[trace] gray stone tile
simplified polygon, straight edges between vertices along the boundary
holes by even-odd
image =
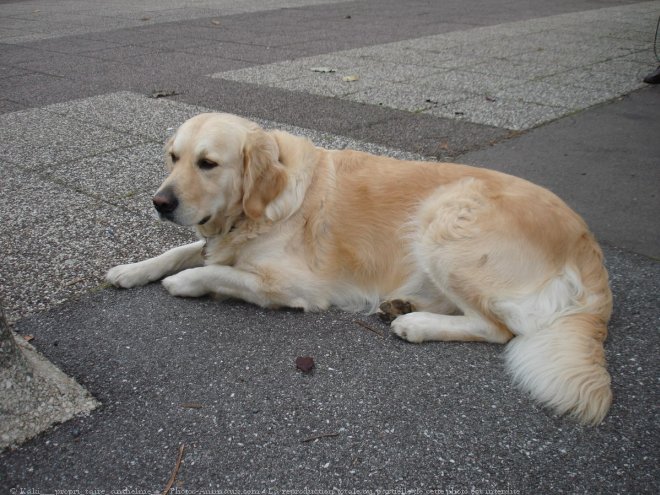
[[[0,94],[7,99],[14,101],[28,107],[34,107],[74,98],[95,94],[98,90],[95,83],[82,84],[63,77],[37,73],[31,73],[26,75],[0,79]]]
[[[542,77],[546,77],[569,70],[567,68],[556,65],[548,64],[541,62],[521,62],[515,57],[508,60],[493,60],[463,67],[462,70],[469,72],[475,72],[485,74],[495,74],[524,81],[528,81]]]
[[[432,53],[436,53],[441,55],[448,54],[455,58],[471,59],[477,62],[481,60],[487,60],[495,58],[503,58],[514,57],[519,54],[536,50],[539,48],[540,41],[533,39],[529,40],[527,39],[521,40],[502,35],[498,38],[491,39],[486,42],[473,42],[450,46],[446,48],[442,47],[434,50],[426,50]]]
[[[13,112],[21,110],[25,108],[25,106],[13,101],[5,99],[0,98],[0,113],[6,113]]]
[[[602,20],[590,21],[584,23],[579,27],[585,30],[598,33],[599,36],[606,37],[625,39],[643,42],[651,38],[654,31],[654,25],[656,20],[649,16],[646,22],[642,26],[638,23],[631,23],[620,21],[606,21]]]
[[[5,40],[14,38],[22,35],[22,30],[18,29],[8,28],[4,27],[0,27],[0,41],[5,41]]]
[[[324,32],[315,30],[309,31],[298,31],[293,39],[291,33],[283,32],[279,31],[267,33],[254,33],[246,39],[252,44],[256,44],[264,46],[279,47],[285,47],[292,44],[292,40],[295,39],[295,43],[311,43],[333,38]]]
[[[603,72],[612,73],[630,76],[633,79],[638,78],[647,71],[657,66],[657,63],[650,62],[646,63],[637,61],[636,58],[621,57],[618,58],[594,64],[589,66],[588,70],[596,72]]]
[[[379,45],[357,50],[355,50],[354,60],[362,57],[368,60],[377,60],[383,62],[409,64],[440,68],[455,67],[462,65],[454,54],[448,49],[443,52],[433,52],[410,48],[397,48],[386,45]],[[474,58],[470,58],[461,60],[463,64],[467,65],[474,62]],[[351,53],[349,51],[343,53]]]
[[[240,82],[270,86],[275,85],[279,82],[300,77],[300,61],[294,61],[290,62],[281,62],[268,65],[267,70],[262,70],[252,67],[241,69],[216,73],[210,76],[217,79],[225,79]]]
[[[359,51],[354,56],[350,50],[340,52],[318,55],[311,57],[293,60],[285,64],[289,67],[298,67],[302,72],[307,72],[315,67],[328,67],[334,70],[341,70],[350,68],[361,67],[372,64],[375,60],[361,55]]]
[[[161,51],[192,51],[199,54],[206,55],[203,51],[204,47],[215,42],[210,40],[190,38],[183,36],[177,31],[166,30],[165,27],[161,27],[161,31],[165,31],[167,35],[151,37],[142,37],[132,40],[130,44],[134,46],[138,46],[148,48],[155,48]],[[159,32],[158,34],[164,34]]]
[[[605,92],[611,95],[617,96],[642,87],[645,85],[642,81],[646,72],[642,71],[638,71],[633,74],[623,74],[611,72],[600,72],[592,70],[588,68],[580,68],[561,73],[550,77],[540,79],[539,81],[559,87],[563,86],[584,88],[593,91],[595,95],[601,92]]]
[[[296,91],[331,97],[342,97],[366,88],[371,86],[369,82],[362,80],[347,82],[343,81],[341,77],[336,74],[313,74],[306,76],[279,82],[273,85],[278,88],[290,91]]]
[[[121,262],[136,261],[158,254],[167,248],[189,241],[191,237],[187,231],[132,213],[17,169],[3,170],[3,179],[0,183],[0,215],[3,219],[3,234],[0,238],[0,250],[3,254],[3,262],[0,266],[0,296],[11,319],[16,320],[24,316],[50,307],[100,287],[105,273],[110,267]],[[140,242],[135,242],[135,231],[145,235]]]
[[[32,73],[27,70],[18,67],[8,66],[0,66],[0,79],[5,78],[28,75]]]
[[[492,95],[497,98],[535,103],[542,105],[568,108],[578,110],[606,101],[618,95],[604,88],[585,88],[563,85],[558,85],[540,82],[529,82],[522,86],[501,89],[493,92]]]
[[[42,171],[42,176],[91,197],[97,197],[112,203],[117,204],[141,192],[148,191],[154,192],[167,175],[164,165],[164,155],[163,146],[159,143],[149,143],[128,148],[119,149],[54,166]]]
[[[186,120],[204,110],[198,107],[175,102],[162,98],[155,99],[129,92],[118,92],[100,96],[51,105],[43,109],[49,112],[110,129],[117,132],[138,135],[158,143],[164,143],[171,132]]]
[[[359,66],[339,70],[338,74],[342,77],[351,75],[355,75],[370,85],[380,85],[383,81],[400,83],[410,81],[414,84],[416,81],[425,77],[432,77],[433,75],[442,72],[434,67],[426,67],[418,65],[402,64],[397,64],[385,62],[376,63],[370,62]]]
[[[161,222],[153,205],[152,198],[158,187],[151,189],[152,190],[147,189],[139,191],[121,198],[114,199],[115,204],[133,213],[143,216],[143,218]],[[190,230],[190,239],[194,241],[194,233]],[[182,233],[186,230],[182,229]]]
[[[72,160],[118,148],[135,145],[143,140],[129,134],[116,132],[106,128],[57,115],[42,109],[33,109],[0,115],[0,154],[8,163],[38,170],[50,165]]]
[[[51,39],[40,41],[30,43],[30,48],[37,50],[42,50],[48,52],[55,52],[71,54],[80,54],[97,50],[107,49],[113,47],[123,46],[127,42],[117,43],[106,41],[101,41],[92,39],[82,36],[68,36],[61,38]]]
[[[34,20],[30,20],[22,19],[15,17],[0,17],[0,29],[7,29],[30,32],[34,32],[35,26]],[[5,15],[3,11],[0,15]]]
[[[296,53],[295,51],[279,47],[272,47],[245,43],[223,42],[208,42],[204,45],[191,48],[185,48],[173,47],[175,50],[203,55],[213,57],[218,57],[249,62],[270,63],[288,59],[295,57]]]
[[[73,75],[77,77],[89,73],[102,74],[111,72],[117,69],[118,65],[114,63],[96,60],[79,54],[67,54],[51,52],[46,52],[47,54],[42,58],[35,60],[17,62],[13,65],[32,71],[61,77],[65,77]]]
[[[196,73],[203,74],[239,69],[253,64],[244,61],[192,54],[180,52],[169,52],[165,53],[153,53],[130,57],[125,62],[132,65],[143,66],[159,66],[165,68],[171,67],[173,71],[180,71],[184,73],[192,71]]]
[[[18,63],[42,59],[49,56],[50,54],[42,50],[29,47],[4,43],[0,42],[0,64],[5,65],[15,65]]]
[[[116,45],[134,45],[139,46],[146,45],[160,41],[170,41],[174,38],[179,39],[185,38],[185,30],[183,27],[176,30],[167,29],[163,26],[144,26],[146,27],[112,30],[90,31],[79,37],[98,42],[103,42],[112,43]]]
[[[146,47],[131,45],[126,45],[124,46],[119,46],[105,47],[100,49],[85,51],[83,56],[101,60],[120,62],[127,64],[137,65],[141,65],[140,62],[144,63],[144,56],[148,57],[162,52],[156,47]]]
[[[448,90],[426,91],[415,86],[415,85],[392,83],[384,83],[377,86],[368,88],[346,96],[346,99],[363,103],[379,105],[414,112],[429,109],[437,106],[469,98],[475,96],[472,94]]]
[[[589,54],[582,55],[579,51],[574,51],[569,53],[563,52],[555,52],[547,50],[537,50],[523,53],[515,57],[515,62],[520,63],[536,65],[545,65],[562,69],[570,69],[586,65],[595,63],[603,59],[598,57],[596,58]]]
[[[522,85],[525,81],[495,74],[484,74],[459,70],[452,71],[444,71],[428,77],[417,80],[416,85],[427,90],[446,89],[456,91],[467,91],[475,93],[486,93],[493,92],[500,89],[518,86]]]
[[[660,63],[653,52],[652,48],[648,48],[650,49],[641,50],[630,54],[623,58],[630,61],[638,62],[642,64],[651,66],[656,65]]]
[[[451,118],[440,118],[427,113],[390,112],[389,118],[350,131],[350,135],[360,140],[385,144],[390,147],[406,149],[427,156],[431,156],[437,159],[448,161],[465,151],[477,148],[486,147],[493,142],[500,141],[510,133],[504,129],[476,124]]]
[[[475,123],[515,130],[528,129],[557,118],[570,112],[569,109],[546,106],[533,103],[528,103],[515,100],[494,99],[481,96],[429,109],[424,112],[436,116],[464,120]]]
[[[634,51],[635,47],[629,46],[625,47],[615,46],[608,46],[604,44],[604,46],[587,47],[578,45],[574,46],[567,45],[557,46],[552,46],[547,48],[540,54],[542,58],[546,55],[551,56],[558,54],[564,57],[568,61],[561,65],[574,65],[578,63],[585,65],[591,63],[604,62],[614,58],[622,57],[628,55]]]

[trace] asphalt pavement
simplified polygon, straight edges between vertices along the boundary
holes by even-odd
[[[270,0],[265,1],[140,2],[28,1],[0,2],[0,248],[0,299],[19,338],[30,335],[33,347],[89,391],[101,405],[0,454],[0,486],[14,493],[161,493],[177,472],[169,493],[483,493],[657,493],[660,489],[658,389],[660,308],[660,198],[660,90],[640,82],[657,64],[652,47],[660,2],[479,0],[438,2]],[[238,301],[171,298],[159,284],[126,291],[106,287],[102,276],[113,264],[137,261],[194,238],[191,232],[155,220],[149,198],[164,176],[161,143],[186,119],[202,111],[230,111],[307,137],[328,148],[355,148],[397,157],[449,160],[493,168],[530,179],[555,191],[584,217],[603,246],[616,302],[606,347],[615,400],[603,424],[591,429],[549,413],[512,385],[504,369],[501,346],[469,343],[410,344],[396,339],[375,315],[264,310]],[[311,355],[317,367],[309,374],[296,369],[295,359]]]

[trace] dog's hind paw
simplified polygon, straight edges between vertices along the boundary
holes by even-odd
[[[383,321],[390,323],[398,317],[398,316],[416,311],[415,306],[410,302],[399,299],[394,299],[392,300],[384,301],[379,307],[380,312],[378,314]]]

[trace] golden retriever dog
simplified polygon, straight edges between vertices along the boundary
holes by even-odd
[[[506,363],[516,382],[542,403],[561,414],[568,413],[584,424],[600,424],[610,407],[611,393],[603,346],[613,303],[601,250],[582,219],[550,191],[519,178],[493,171],[458,164],[402,161],[355,151],[321,149],[305,138],[278,131],[267,132],[251,121],[230,114],[201,114],[185,122],[165,146],[170,173],[152,200],[162,219],[196,228],[201,240],[141,262],[113,267],[106,279],[117,287],[129,288],[157,280],[174,296],[197,297],[209,294],[237,298],[268,308],[291,307],[313,312],[334,306],[351,311],[384,311],[395,316],[391,324],[394,333],[407,341],[481,341],[506,344]]]

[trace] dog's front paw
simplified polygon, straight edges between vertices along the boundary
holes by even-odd
[[[394,333],[401,338],[412,343],[420,343],[426,341],[426,327],[420,319],[420,313],[409,313],[398,316],[391,324],[391,327]]]
[[[198,275],[197,277],[196,269],[191,269],[185,270],[175,275],[170,276],[162,280],[162,284],[171,295],[179,297],[199,297],[208,293],[208,291],[204,286]]]
[[[150,274],[146,266],[142,263],[134,263],[115,266],[108,271],[106,275],[106,280],[114,286],[122,288],[130,288],[147,284],[151,281]]]

